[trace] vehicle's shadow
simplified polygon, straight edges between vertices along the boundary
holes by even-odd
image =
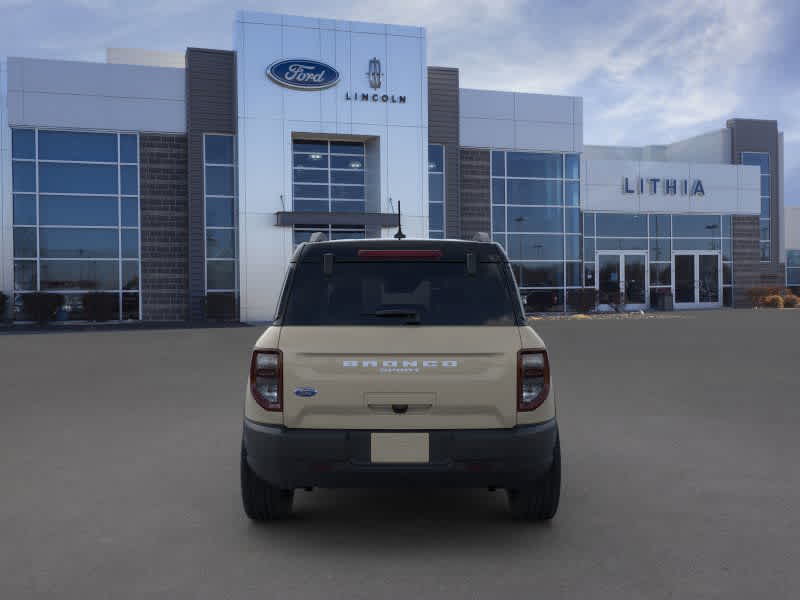
[[[359,547],[366,551],[390,547],[399,551],[412,549],[422,543],[426,548],[467,547],[477,542],[485,549],[496,543],[508,548],[517,538],[530,548],[531,537],[548,538],[554,523],[536,524],[520,523],[512,520],[508,511],[505,491],[446,489],[373,489],[369,490],[317,490],[310,492],[296,492],[293,515],[288,521],[255,525],[249,528],[251,539],[258,538],[270,543],[301,539],[328,547],[333,551],[338,546]]]

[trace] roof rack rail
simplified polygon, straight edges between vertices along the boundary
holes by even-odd
[[[473,237],[473,240],[479,242],[490,242],[491,240],[487,232],[476,232]]]
[[[323,242],[328,240],[327,236],[324,232],[316,231],[311,234],[309,241],[310,243]]]

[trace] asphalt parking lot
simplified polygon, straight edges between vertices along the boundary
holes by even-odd
[[[486,491],[298,491],[293,520],[269,526],[251,525],[240,509],[238,473],[242,394],[250,347],[261,330],[253,328],[0,334],[0,598],[370,598],[786,598],[800,598],[800,310],[687,313],[657,319],[538,321],[535,325],[548,344],[558,386],[565,478],[560,513],[549,525],[521,525],[508,520],[504,494]]]

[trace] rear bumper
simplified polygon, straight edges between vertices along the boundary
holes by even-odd
[[[552,463],[558,432],[556,419],[544,423],[503,429],[459,430],[429,430],[430,448],[430,462],[423,464],[375,464],[370,462],[370,431],[356,430],[289,429],[281,426],[260,424],[245,419],[243,441],[246,458],[251,469],[261,478],[276,486],[287,489],[302,487],[399,487],[410,486],[453,487],[516,487],[535,481],[547,471]]]

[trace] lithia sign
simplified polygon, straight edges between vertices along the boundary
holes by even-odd
[[[267,69],[267,77],[277,84],[291,89],[312,91],[326,89],[334,86],[340,82],[340,74],[338,70],[327,64],[319,61],[308,59],[282,59],[271,64]],[[346,91],[344,97],[346,101],[362,102],[393,103],[406,104],[406,95],[383,94],[376,91],[382,87],[384,75],[381,69],[381,64],[379,58],[375,57],[369,61],[368,70],[365,74],[372,92]]]
[[[665,195],[679,195],[705,196],[704,188],[701,180],[697,179],[696,180],[664,178],[633,178],[633,183],[629,177],[623,177],[622,186],[622,192],[625,194],[632,194],[643,195],[646,189],[649,194],[655,194],[660,191]]]

